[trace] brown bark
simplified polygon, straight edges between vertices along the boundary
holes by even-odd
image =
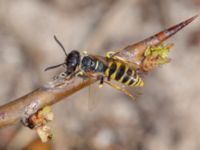
[[[65,97],[69,96],[74,93],[94,82],[95,81],[89,80],[84,80],[78,77],[75,77],[69,80],[61,80],[57,79],[50,82],[46,84],[32,92],[28,93],[28,94],[0,107],[0,127],[2,127],[8,125],[13,124],[18,121],[23,117],[27,117],[43,107],[47,105],[51,105],[59,101]]]

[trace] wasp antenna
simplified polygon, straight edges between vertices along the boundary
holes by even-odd
[[[47,67],[44,71],[48,71],[48,70],[56,68],[61,66],[65,64],[66,63],[61,63],[63,64],[59,64],[54,66]]]
[[[65,49],[61,42],[59,41],[55,35],[54,34],[54,39],[62,49],[66,56],[67,56],[67,54]]]

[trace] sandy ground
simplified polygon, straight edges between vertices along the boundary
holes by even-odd
[[[168,41],[175,43],[170,55],[172,59],[171,63],[158,68],[144,78],[145,84],[144,88],[135,90],[132,92],[143,92],[136,102],[131,101],[130,98],[108,86],[98,89],[96,85],[92,86],[92,93],[89,97],[88,88],[81,91],[54,106],[55,119],[51,124],[54,131],[54,140],[45,146],[39,143],[40,149],[71,150],[84,150],[88,149],[95,150],[167,150],[171,149],[176,150],[196,150],[200,149],[200,82],[199,78],[200,74],[200,18],[199,18]],[[129,44],[143,39],[165,28],[180,22],[200,12],[200,0],[194,0],[109,0],[28,0],[0,0],[0,104],[4,104],[33,90],[51,79],[57,73],[63,68],[53,70],[48,72],[43,71],[46,67],[63,62],[65,57],[60,48],[53,39],[53,35],[57,35],[58,39],[62,42],[68,52],[74,48],[81,51],[86,50],[91,53],[104,55],[107,51],[121,48]],[[29,144],[36,139],[35,133],[19,124],[14,126],[8,127],[0,130],[0,149],[33,149],[33,142],[31,146]]]

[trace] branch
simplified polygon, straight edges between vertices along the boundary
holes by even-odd
[[[22,97],[17,99],[10,103],[0,106],[0,127],[13,124],[20,120],[23,122],[26,122],[22,119],[28,119],[32,115],[37,112],[45,106],[54,104],[87,86],[96,81],[97,80],[85,79],[83,80],[82,78],[74,76],[72,79],[68,80],[64,78],[60,75],[58,75],[58,78],[51,81],[41,87],[30,93]],[[194,20],[197,16],[197,15],[181,23],[156,34],[140,42],[131,45],[120,51],[116,56],[123,58],[128,61],[134,62],[139,66],[139,70],[143,71],[148,72],[155,68],[158,65],[163,64],[168,62],[168,53],[171,46],[169,45],[163,46],[162,42],[169,38],[188,24]]]
[[[74,93],[78,91],[95,81],[87,79],[83,80],[84,79],[77,77],[75,77],[70,80],[67,80],[60,78],[53,80],[32,92],[9,103],[2,106],[0,106],[0,127],[13,124],[20,120],[20,119],[24,117],[28,117],[32,114],[33,114],[43,107],[48,105],[52,105],[57,102],[58,102],[64,98],[69,96]]]

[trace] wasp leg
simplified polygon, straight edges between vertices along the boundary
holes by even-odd
[[[75,76],[78,75],[82,76],[83,74],[83,72],[79,70],[76,71],[70,74],[68,74],[69,78],[70,79],[71,79]]]
[[[117,85],[107,81],[103,81],[106,83],[116,89],[124,93],[128,96],[131,97],[135,102],[136,98],[136,97],[130,93],[130,92],[123,88]]]
[[[109,75],[107,78],[108,81],[111,81],[111,77]]]
[[[85,72],[80,70],[77,74],[77,75],[81,77],[86,78],[92,79],[95,78],[92,74],[88,73]]]
[[[85,75],[83,74],[85,73],[79,70],[73,73],[76,75],[81,76]]]
[[[103,86],[104,80],[104,76],[100,76],[100,79],[99,88],[102,88]]]

